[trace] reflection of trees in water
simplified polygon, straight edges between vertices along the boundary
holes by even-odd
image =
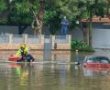
[[[44,77],[43,82],[44,83],[48,84],[46,85],[51,85],[51,87],[47,88],[52,90],[52,87],[54,89],[58,84],[63,90],[63,87],[65,87],[67,79],[67,74],[68,70],[66,65],[61,65],[55,64],[45,65],[47,64],[43,65],[44,68],[43,69],[42,76]],[[44,85],[44,88],[46,88],[48,87]]]
[[[101,90],[102,88],[106,90],[108,90],[107,87],[109,88],[110,86],[108,85],[109,83],[109,79],[107,82],[107,78],[101,78],[103,77],[99,75],[97,76],[84,76],[83,69],[82,71],[82,66],[69,65],[69,69],[68,66],[68,65],[49,64],[25,64],[24,66],[22,63],[19,69],[20,69],[20,75],[17,75],[15,71],[16,71],[17,67],[11,68],[9,69],[11,70],[9,74],[8,75],[1,78],[1,73],[0,76],[0,89],[3,90],[23,90],[35,90],[37,88],[39,90],[56,90],[58,88],[60,90],[81,90],[79,89],[86,90],[93,90],[93,89],[97,90]]]

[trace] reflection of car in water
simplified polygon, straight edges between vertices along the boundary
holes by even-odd
[[[83,67],[83,71],[85,76],[91,76],[99,74],[102,75],[107,75],[110,71],[110,59],[108,57],[104,56],[86,56],[84,60]]]
[[[100,76],[105,76],[110,74],[110,68],[93,68],[83,67],[83,72],[84,76],[97,76],[102,75]]]

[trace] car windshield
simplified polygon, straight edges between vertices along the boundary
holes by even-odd
[[[93,56],[89,57],[85,60],[88,62],[95,62],[106,63],[110,63],[110,61],[108,57],[98,56]]]

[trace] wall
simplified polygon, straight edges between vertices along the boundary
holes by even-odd
[[[63,36],[64,37],[60,36],[61,37],[57,36],[59,37],[56,36],[51,36],[47,38],[48,37],[44,37],[44,35],[39,35],[38,37],[34,37],[34,36],[29,37],[29,35],[25,34],[22,36],[16,37],[15,35],[11,34],[7,34],[3,36],[1,34],[0,39],[0,50],[11,50],[15,49],[14,50],[19,48],[20,44],[25,43],[30,47],[30,49],[40,50],[44,50],[46,48],[43,46],[48,45],[52,45],[52,47],[48,47],[51,51],[51,49],[53,50],[55,49],[59,50],[63,50],[61,49],[66,50],[68,49],[69,51],[71,48],[71,35],[66,35],[65,37]],[[57,46],[58,47],[54,48],[55,46],[55,42],[57,45]],[[45,44],[45,43],[49,43],[50,44]],[[55,38],[56,37],[57,37],[57,39]],[[49,42],[46,42],[47,41]]]
[[[0,25],[0,34],[3,33],[7,33],[18,34],[18,27],[16,26],[12,26],[4,25]],[[25,31],[24,33],[34,34],[33,33],[31,26],[28,26]]]
[[[110,25],[100,24],[93,24],[92,38],[92,44],[93,48],[103,48],[107,49],[110,48]]]
[[[106,49],[110,49],[110,24],[104,24],[100,23],[100,24],[95,23],[93,24],[92,35],[92,46],[93,48]],[[78,28],[75,29],[71,31],[73,32],[69,32],[72,34],[72,39],[75,40],[83,40],[83,35],[82,31]]]
[[[69,33],[72,34],[72,39],[75,40],[83,40],[83,34],[81,30],[79,29],[81,28],[74,28],[76,29],[72,30],[73,31]]]

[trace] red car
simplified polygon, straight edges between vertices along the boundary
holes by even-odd
[[[86,56],[84,60],[83,66],[90,69],[101,68],[110,68],[110,59],[106,56]]]

